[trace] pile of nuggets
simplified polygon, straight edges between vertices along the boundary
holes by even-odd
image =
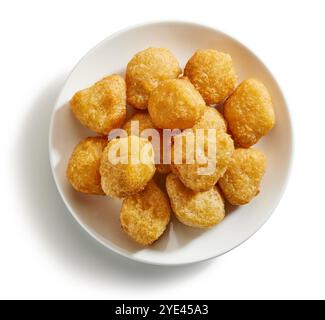
[[[101,80],[90,87],[75,93],[70,102],[72,111],[81,124],[96,132],[98,136],[86,138],[76,146],[70,158],[67,169],[67,178],[75,190],[86,194],[103,195],[123,199],[120,215],[120,219],[123,230],[136,242],[143,245],[151,245],[165,232],[173,213],[181,223],[191,227],[202,228],[209,228],[220,223],[225,218],[225,200],[234,205],[243,205],[249,203],[259,192],[260,184],[266,169],[266,157],[262,152],[252,147],[264,136],[268,134],[275,124],[275,116],[270,95],[264,84],[255,79],[247,79],[237,86],[237,77],[231,56],[213,49],[196,51],[187,63],[183,72],[176,58],[167,48],[148,48],[136,54],[127,65],[125,79],[118,75],[111,75]],[[208,129],[215,129],[216,157],[215,170],[209,174],[199,174],[199,168],[205,165],[196,162],[186,163],[177,163],[173,160],[179,150],[173,150],[171,164],[156,163],[153,156],[154,149],[150,140],[136,135],[131,135],[131,121],[138,121],[140,132],[149,128],[155,128],[160,132],[164,129],[180,129],[179,139],[186,139],[189,134],[188,129],[193,131],[204,129],[204,141],[209,140]],[[147,158],[138,163],[113,163],[108,156],[118,143],[122,149],[136,144],[147,150]],[[129,135],[108,140],[107,135],[115,128],[123,128]],[[127,106],[133,108],[135,112],[132,117],[126,120]],[[158,186],[157,174],[165,177],[163,186]],[[206,148],[195,152],[206,154]],[[132,156],[128,150],[128,157]]]

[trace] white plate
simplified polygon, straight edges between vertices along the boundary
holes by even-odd
[[[277,205],[283,193],[288,178],[292,154],[292,134],[289,113],[282,93],[274,78],[262,62],[248,49],[232,38],[214,29],[192,23],[174,22],[159,22],[132,27],[117,33],[102,42],[90,51],[76,66],[68,78],[59,96],[52,115],[49,145],[51,165],[58,190],[71,213],[84,229],[97,240],[108,248],[126,257],[146,263],[162,265],[178,265],[198,262],[218,256],[229,251],[242,243],[255,233],[268,219]],[[75,118],[69,109],[68,102],[75,92],[112,73],[123,73],[128,62],[135,53],[150,46],[167,47],[176,55],[183,66],[196,49],[203,48],[214,48],[232,55],[240,81],[248,77],[255,77],[263,81],[270,91],[273,99],[277,120],[276,126],[268,136],[261,140],[257,147],[266,153],[268,160],[268,170],[261,187],[261,193],[248,205],[235,208],[228,208],[229,213],[223,222],[216,227],[206,231],[194,229],[180,224],[174,218],[163,237],[152,247],[144,248],[135,244],[120,228],[119,217],[120,201],[101,196],[86,196],[73,190],[67,181],[65,174],[68,159],[74,147],[81,139],[94,134],[83,127]]]

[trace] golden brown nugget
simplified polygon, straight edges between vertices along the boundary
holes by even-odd
[[[154,155],[154,151],[151,144],[147,139],[143,139],[136,136],[130,136],[124,138],[114,139],[109,142],[103,153],[100,166],[101,182],[102,188],[106,195],[118,198],[122,198],[139,192],[143,190],[147,184],[152,178],[155,172]]]
[[[142,132],[147,129],[155,129],[150,116],[147,112],[140,112],[135,114],[127,121],[123,127],[124,130],[126,130],[127,134],[131,136],[131,122],[134,121],[138,121],[139,125],[139,134],[141,135]],[[156,168],[158,172],[162,174],[166,174],[170,172],[170,169],[169,164],[163,164],[163,135],[161,131],[162,130],[158,130],[160,137],[160,163],[156,163]]]
[[[268,134],[275,124],[275,116],[271,97],[265,86],[259,81],[255,79],[249,79],[244,81],[243,81],[225,103],[224,108],[224,115],[231,133],[237,145],[247,148],[257,143],[260,138]]]
[[[221,195],[216,187],[204,192],[195,192],[183,185],[183,183],[174,174],[170,173],[167,177],[166,184],[167,191],[170,199],[172,208],[179,221],[188,226],[202,228],[209,228],[221,222],[225,216],[225,212],[224,203]]]
[[[221,104],[234,90],[237,83],[237,76],[234,68],[232,59],[230,55],[211,49],[206,50],[197,50],[187,63],[183,74],[190,80],[201,94],[207,104]]]
[[[70,101],[70,106],[74,114],[83,125],[100,134],[108,134],[112,129],[120,127],[125,120],[126,114],[126,89],[124,79],[118,75],[113,75],[105,78],[86,89],[77,92]]]
[[[204,145],[198,144],[196,147],[197,141],[196,135],[194,135],[194,154],[192,158],[195,161],[189,164],[186,158],[190,151],[187,152],[186,140],[190,138],[191,132],[184,131],[179,139],[182,139],[182,148],[178,148],[178,144],[174,143],[172,150],[172,154],[173,162],[171,166],[172,171],[176,174],[186,187],[197,192],[202,191],[206,191],[212,188],[223,175],[226,171],[234,150],[234,143],[230,136],[222,131],[216,131],[215,133],[216,137],[213,142],[209,137],[204,130]],[[199,163],[197,160],[197,154],[202,153],[210,163],[210,166],[206,163]],[[208,150],[214,147],[214,153]],[[181,164],[177,159],[181,159]],[[181,155],[178,153],[182,152]]]
[[[171,140],[166,139],[166,141],[164,141],[164,134],[163,130],[159,130],[160,136],[160,163],[156,163],[156,166],[157,172],[164,175],[164,174],[168,174],[171,170],[170,165],[170,161],[165,164],[164,161],[164,155],[165,153],[168,159],[168,154],[169,156],[171,152],[172,136],[169,135],[169,139]]]
[[[181,69],[177,60],[173,54],[168,49],[162,48],[148,48],[136,54],[127,65],[126,75],[127,93],[127,102],[132,106],[139,109],[147,109],[148,100],[152,90],[156,88],[160,81],[177,78],[181,71]]]
[[[101,195],[105,195],[101,187],[101,179],[99,171],[100,164],[100,160],[104,149],[107,145],[108,141],[106,137],[89,137],[79,143],[75,148],[69,160],[66,174],[69,181],[75,190],[84,193],[88,194]]]
[[[163,156],[164,156],[164,150],[163,135],[161,131],[160,133],[160,163],[156,163],[156,168],[158,173],[159,172],[161,174],[167,174],[171,171],[170,164],[166,164],[162,163],[164,162]],[[165,152],[170,152],[168,148],[166,146],[166,151]]]
[[[121,224],[124,231],[134,240],[140,244],[145,246],[150,245],[156,241],[164,232],[170,220],[171,210],[168,197],[163,193],[153,180],[151,180],[143,191],[137,194],[127,197],[123,201],[120,217]]]
[[[266,170],[266,157],[262,152],[255,149],[244,149],[240,148],[235,150],[232,159],[224,176],[219,181],[219,185],[227,201],[234,205],[243,205],[249,203],[259,192],[259,187]]]
[[[227,132],[227,125],[225,120],[222,115],[219,111],[212,107],[207,107],[203,115],[199,120],[193,127],[193,129],[213,129],[220,130],[224,132]]]
[[[149,100],[148,110],[154,124],[157,128],[182,129],[190,128],[194,126],[196,122],[200,119],[204,112],[206,107],[204,100],[199,93],[189,81],[178,79],[171,80],[162,81],[152,93]]]
[[[126,134],[131,135],[131,122],[135,122],[137,121],[139,125],[139,136],[145,130],[154,128],[154,126],[150,116],[148,113],[149,112],[140,112],[136,113],[124,124],[123,129],[128,133]]]

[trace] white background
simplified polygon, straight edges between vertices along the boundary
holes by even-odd
[[[325,71],[325,3],[321,1],[204,1],[147,1],[106,1],[71,1],[14,1],[1,1],[0,8],[0,110],[1,114],[0,179],[0,298],[75,298],[108,299],[157,299],[306,298],[325,298],[325,230],[324,187]],[[208,24],[237,38],[255,52],[269,67],[279,82],[288,100],[295,131],[295,154],[292,175],[285,195],[271,219],[253,238],[237,249],[215,260],[190,266],[170,268],[155,267],[132,262],[111,253],[92,239],[78,226],[62,203],[51,176],[47,149],[49,118],[54,100],[70,70],[85,53],[103,38],[120,29],[135,23],[162,19],[179,19]]]

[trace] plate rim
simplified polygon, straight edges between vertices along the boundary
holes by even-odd
[[[281,88],[279,82],[267,66],[263,60],[244,44],[231,35],[211,25],[185,20],[154,20],[130,25],[117,31],[106,37],[94,46],[83,55],[71,70],[65,79],[56,98],[51,112],[49,126],[48,144],[49,160],[52,174],[56,188],[62,200],[69,212],[78,223],[81,228],[92,238],[109,250],[125,258],[141,263],[152,265],[167,267],[178,266],[182,266],[199,263],[217,258],[235,249],[247,241],[259,231],[271,217],[283,198],[289,182],[292,172],[293,162],[295,150],[295,145],[293,119],[290,110],[287,98]],[[159,262],[143,258],[126,253],[105,242],[102,238],[96,231],[92,230],[84,223],[81,220],[70,206],[59,186],[58,178],[55,174],[52,153],[52,146],[54,117],[58,103],[65,88],[72,74],[89,55],[104,43],[122,34],[134,29],[145,27],[161,25],[166,25],[168,24],[179,25],[203,28],[223,35],[241,46],[256,58],[268,72],[281,93],[284,102],[284,106],[288,115],[288,134],[290,137],[290,146],[288,164],[288,169],[283,183],[281,189],[278,200],[274,203],[265,219],[257,229],[247,237],[231,248],[222,252],[195,260],[188,260],[180,262],[159,261]]]

